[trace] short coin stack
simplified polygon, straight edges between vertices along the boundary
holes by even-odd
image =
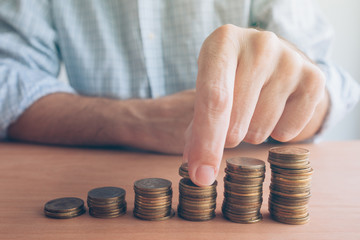
[[[269,155],[268,160],[271,165],[272,173],[269,201],[269,209],[271,217],[275,220],[283,223],[292,224],[306,224],[309,220],[309,214],[307,205],[311,194],[310,193],[311,178],[313,171],[309,162],[309,151],[305,149],[293,147],[278,147],[269,149]]]
[[[60,198],[52,200],[46,203],[44,208],[44,212],[47,217],[53,218],[64,219],[76,217],[82,215],[86,211],[84,206],[84,202],[82,199],[71,197],[68,197],[64,198]]]
[[[101,218],[111,218],[118,217],[126,213],[127,205],[125,199],[126,193],[124,189],[116,187],[102,187],[93,189],[88,192],[87,202],[89,209],[89,214],[94,217]]]
[[[188,163],[184,163],[180,166],[179,171],[179,175],[184,178],[190,179],[188,172]]]
[[[179,196],[178,215],[184,219],[192,221],[204,221],[209,220],[215,217],[216,201],[217,194],[216,190],[217,182],[216,180],[212,185],[204,187],[200,187],[194,184],[190,179],[188,173],[187,167],[187,163],[185,163],[180,166],[179,173],[183,178],[180,180],[179,187]]]
[[[172,183],[168,180],[160,178],[148,178],[139,180],[134,183],[135,198],[133,215],[140,219],[153,221],[158,220],[165,220],[170,218],[174,216],[174,211],[172,208]]]
[[[227,159],[227,168],[225,169],[226,175],[224,178],[224,199],[222,207],[223,216],[231,221],[239,223],[254,223],[258,222],[263,218],[260,212],[262,201],[262,190],[265,173],[265,163],[261,160],[253,158],[238,157],[236,158]]]

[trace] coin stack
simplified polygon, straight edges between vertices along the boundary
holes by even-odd
[[[313,171],[310,165],[309,158],[309,151],[305,149],[293,147],[278,147],[269,149],[269,155],[268,160],[271,165],[272,175],[271,180],[269,202],[269,209],[271,217],[275,220],[283,223],[292,224],[304,224],[309,221],[308,202],[311,195],[310,192],[311,178]]]
[[[262,201],[262,193],[263,183],[265,176],[265,165],[264,161],[254,158],[239,157],[235,158],[227,159],[227,168],[225,169],[226,175],[224,178],[224,199],[222,207],[223,216],[227,219],[237,223],[254,223],[258,222],[263,218],[260,212]]]
[[[170,218],[174,216],[175,212],[172,208],[172,183],[168,180],[160,178],[148,178],[139,180],[134,183],[135,199],[133,212],[134,216],[140,219],[153,221],[158,220],[165,220]]]
[[[44,208],[44,212],[47,217],[53,218],[64,219],[76,217],[82,215],[86,211],[84,206],[84,202],[82,199],[71,197],[68,197],[64,198],[60,198],[52,200],[46,203]]]
[[[216,201],[217,194],[216,190],[217,182],[216,180],[211,186],[200,187],[194,184],[190,179],[188,173],[187,163],[183,163],[179,169],[179,174],[183,177],[180,181],[179,186],[179,196],[178,215],[184,219],[192,221],[204,221],[209,220],[215,217]]]
[[[101,218],[113,218],[118,217],[126,213],[127,205],[125,199],[126,193],[124,189],[116,187],[102,187],[93,189],[88,192],[87,202],[89,209],[89,214],[94,217]]]
[[[188,172],[188,163],[184,163],[180,166],[179,171],[179,175],[184,178],[190,179]]]

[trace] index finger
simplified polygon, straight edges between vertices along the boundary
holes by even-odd
[[[223,26],[210,35],[204,43],[199,55],[198,66],[198,73],[196,85],[196,93],[193,123],[191,133],[187,143],[186,155],[188,158],[189,174],[193,182],[200,186],[209,185],[213,183],[218,173],[219,166],[221,161],[227,132],[229,125],[231,112],[233,101],[234,83],[237,64],[237,51],[233,43],[229,42],[229,32],[234,28],[227,26]]]

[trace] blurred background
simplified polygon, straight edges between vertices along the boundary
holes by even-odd
[[[332,60],[345,69],[360,83],[360,29],[359,25],[360,21],[360,0],[314,0],[320,7],[330,23],[333,27],[335,32],[335,37],[333,47]],[[323,139],[327,141],[334,140],[339,140],[360,139],[360,104],[358,104],[355,109],[333,128],[324,135]],[[64,81],[66,81],[66,74],[63,67],[59,78]]]
[[[335,40],[333,46],[333,51],[332,58],[336,63],[344,68],[360,83],[360,29],[359,25],[360,21],[360,0],[316,0],[320,6],[320,7],[335,31]],[[337,126],[325,134],[324,139],[327,140],[335,140],[360,139],[360,104],[358,104],[354,110],[344,118],[344,120],[337,124]]]

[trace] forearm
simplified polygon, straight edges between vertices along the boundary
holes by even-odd
[[[72,145],[108,145],[127,144],[132,141],[132,128],[127,125],[130,118],[135,118],[135,114],[131,112],[130,105],[136,104],[136,101],[126,104],[120,101],[98,98],[90,98],[70,94],[56,93],[44,97],[40,99],[27,109],[17,121],[9,127],[8,134],[9,138],[18,140],[42,143]],[[118,137],[116,132],[121,132]]]
[[[58,93],[45,96],[37,101],[21,115],[19,119],[8,128],[8,138],[15,140],[51,144],[87,146],[127,146],[167,153],[182,153],[184,146],[184,133],[193,116],[194,89],[156,99],[143,99],[119,100],[79,96],[70,94]]]
[[[8,136],[11,139],[23,141],[52,144],[71,145],[124,145],[145,148],[149,148],[148,138],[146,132],[148,129],[145,123],[145,118],[150,102],[149,100],[131,100],[123,101],[100,98],[93,98],[61,93],[57,93],[43,97],[36,102],[28,109],[23,114],[18,120],[9,127]]]

